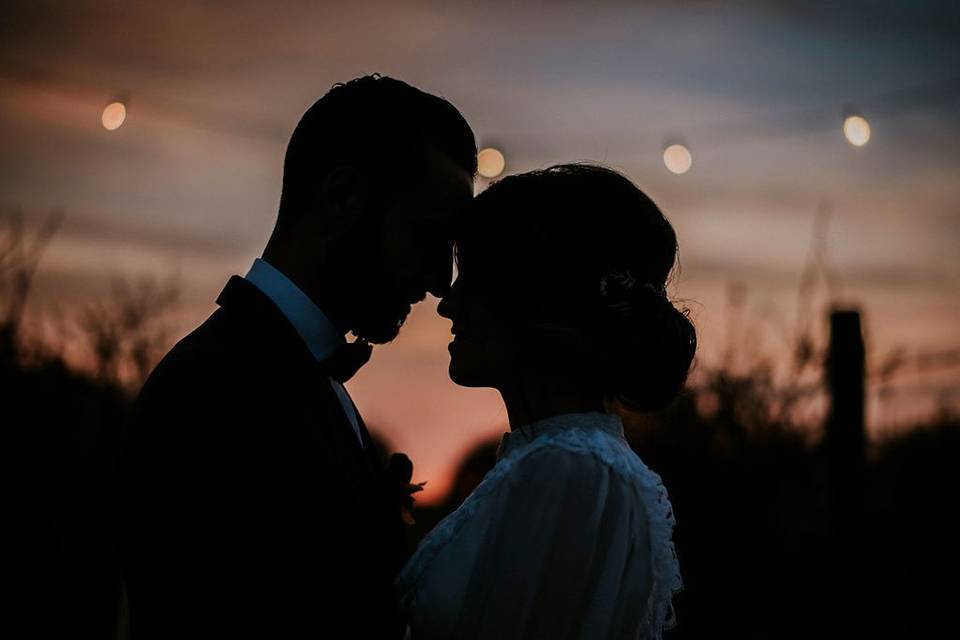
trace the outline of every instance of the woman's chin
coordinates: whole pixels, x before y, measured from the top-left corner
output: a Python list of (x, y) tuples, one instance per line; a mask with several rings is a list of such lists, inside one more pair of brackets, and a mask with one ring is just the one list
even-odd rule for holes
[(449, 346), (450, 357), (449, 376), (455, 384), (465, 387), (495, 387), (494, 381), (500, 377), (500, 372), (509, 369), (503, 369), (506, 365), (497, 359), (496, 349), (491, 347), (489, 343), (472, 341), (458, 337)]

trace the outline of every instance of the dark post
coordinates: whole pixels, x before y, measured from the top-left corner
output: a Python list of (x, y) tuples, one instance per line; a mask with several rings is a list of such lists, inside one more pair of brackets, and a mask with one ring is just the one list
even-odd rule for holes
[(855, 310), (832, 310), (830, 316), (830, 342), (827, 366), (827, 372), (830, 395), (830, 411), (826, 427), (828, 459), (835, 459), (837, 472), (845, 490), (850, 489), (862, 470), (865, 458), (865, 349), (861, 329), (860, 312)]
[(865, 452), (865, 351), (859, 310), (833, 309), (830, 314), (830, 341), (826, 372), (830, 398), (830, 405), (823, 442), (828, 488), (828, 509), (833, 591), (834, 618), (838, 623), (836, 630), (840, 636), (856, 637), (866, 622), (863, 617), (863, 535)]

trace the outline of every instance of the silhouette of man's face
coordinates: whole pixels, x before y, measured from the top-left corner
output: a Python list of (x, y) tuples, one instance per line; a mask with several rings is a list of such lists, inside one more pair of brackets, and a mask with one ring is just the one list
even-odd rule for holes
[(412, 305), (424, 299), (428, 292), (440, 298), (449, 290), (452, 277), (454, 225), (457, 217), (473, 197), (473, 176), (442, 154), (431, 148), (427, 150), (423, 172), (417, 184), (387, 202), (379, 228), (380, 250), (365, 286), (367, 294), (355, 302), (361, 307), (351, 328), (355, 334), (375, 343), (387, 342), (395, 338)]

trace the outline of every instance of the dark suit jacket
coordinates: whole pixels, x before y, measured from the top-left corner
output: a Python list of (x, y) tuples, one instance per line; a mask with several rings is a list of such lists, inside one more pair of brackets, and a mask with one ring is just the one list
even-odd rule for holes
[(274, 303), (252, 284), (234, 275), (218, 298), (219, 310), (169, 352), (148, 379), (138, 399), (126, 441), (122, 465), (124, 563), (133, 638), (232, 637), (396, 637), (403, 632), (395, 611), (391, 582), (408, 556), (399, 508), (386, 488), (381, 461), (364, 426), (362, 450), (324, 371)]

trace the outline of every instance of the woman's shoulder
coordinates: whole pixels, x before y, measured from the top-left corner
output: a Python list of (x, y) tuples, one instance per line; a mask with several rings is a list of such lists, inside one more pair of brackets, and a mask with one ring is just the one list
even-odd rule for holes
[(585, 413), (566, 416), (535, 424), (532, 429), (524, 428), (505, 435), (498, 451), (498, 465), (508, 467), (546, 464), (556, 467), (558, 472), (565, 470), (581, 474), (593, 470), (600, 472), (611, 471), (621, 476), (624, 480), (652, 486), (662, 484), (660, 476), (648, 467), (631, 448), (625, 437), (620, 419), (615, 415), (595, 413)]

